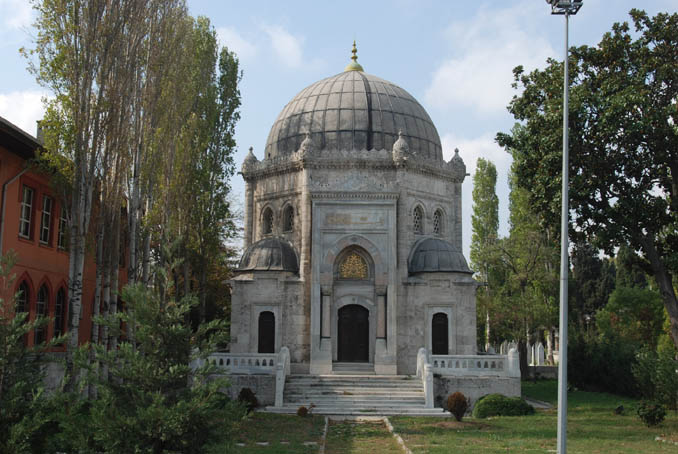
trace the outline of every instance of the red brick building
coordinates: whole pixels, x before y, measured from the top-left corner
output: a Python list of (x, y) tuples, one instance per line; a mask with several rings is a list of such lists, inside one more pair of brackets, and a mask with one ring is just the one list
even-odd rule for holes
[[(0, 183), (2, 187), (2, 197), (0, 209), (0, 247), (3, 255), (11, 251), (15, 253), (17, 261), (13, 271), (15, 278), (10, 288), (0, 290), (4, 301), (9, 301), (16, 292), (21, 291), (20, 296), (15, 302), (17, 309), (29, 312), (29, 319), (33, 320), (38, 315), (50, 316), (51, 320), (48, 326), (30, 334), (27, 340), (29, 345), (66, 332), (68, 325), (68, 279), (69, 261), (66, 214), (61, 202), (50, 185), (50, 176), (30, 168), (29, 163), (41, 146), (38, 140), (0, 116)], [(95, 265), (92, 253), (86, 260), (84, 268), (82, 309), (79, 334), (79, 343), (87, 342), (91, 337), (95, 282)], [(126, 281), (123, 271), (120, 277), (120, 282)]]

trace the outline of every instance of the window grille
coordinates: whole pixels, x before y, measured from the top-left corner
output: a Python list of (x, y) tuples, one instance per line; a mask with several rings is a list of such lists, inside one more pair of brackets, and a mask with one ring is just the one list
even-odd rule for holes
[(266, 208), (263, 215), (263, 224), (262, 228), (263, 234), (270, 234), (272, 233), (273, 223), (273, 213), (271, 209), (270, 208)]
[(293, 231), (294, 225), (294, 211), (292, 207), (293, 206), (287, 206), (284, 213), (284, 220), (283, 231), (288, 232), (289, 232)]
[(417, 234), (423, 234), (423, 214), (421, 209), (422, 208), (418, 206), (414, 209), (413, 216), (413, 224), (414, 232)]
[(434, 214), (433, 224), (433, 228), (434, 234), (439, 235), (443, 233), (443, 227), (442, 214), (441, 210), (437, 210)]

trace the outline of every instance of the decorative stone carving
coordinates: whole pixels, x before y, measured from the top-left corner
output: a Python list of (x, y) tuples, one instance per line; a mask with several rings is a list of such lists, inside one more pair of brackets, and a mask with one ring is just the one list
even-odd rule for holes
[(463, 160), (459, 154), (459, 150), (455, 148), (455, 153), (454, 155), (447, 164), (448, 169), (450, 170), (453, 175), (454, 179), (459, 179), (463, 181), (466, 175), (466, 167)]
[(368, 279), (368, 268), (364, 258), (356, 253), (351, 253), (343, 260), (339, 267), (339, 277), (343, 279)]
[(392, 156), (394, 161), (398, 164), (402, 164), (408, 160), (410, 153), (409, 145), (403, 136), (402, 130), (400, 130), (398, 139), (394, 142), (392, 152)]
[(253, 169), (254, 166), (259, 162), (253, 152), (253, 147), (251, 147), (250, 146), (248, 155), (245, 158), (242, 165), (242, 172), (246, 172)]
[(301, 143), (298, 151), (297, 149), (297, 155), (299, 159), (303, 159), (313, 154), (314, 148), (313, 142), (309, 133), (306, 133), (305, 138)]

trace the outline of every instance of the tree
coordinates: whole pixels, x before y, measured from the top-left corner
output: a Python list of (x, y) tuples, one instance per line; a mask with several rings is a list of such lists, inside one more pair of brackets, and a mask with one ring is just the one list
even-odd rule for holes
[[(486, 346), (490, 344), (490, 310), (493, 288), (497, 279), (497, 250), (496, 245), (498, 238), (498, 199), (496, 192), (497, 171), (495, 166), (491, 161), (480, 158), (477, 160), (476, 171), (473, 178), (473, 193), (472, 238), (470, 250), (471, 267), (479, 278), (485, 285), (478, 293), (477, 306), (479, 329), (485, 328), (485, 340)], [(485, 324), (481, 323), (485, 319)]]
[[(678, 160), (678, 52), (678, 14), (659, 14), (653, 18), (635, 8), (630, 12), (637, 34), (633, 36), (627, 23), (615, 24), (596, 47), (582, 46), (571, 50), (572, 84), (570, 110), (570, 203), (574, 214), (570, 235), (585, 237), (594, 246), (612, 255), (614, 248), (624, 244), (641, 253), (645, 269), (654, 276), (671, 322), (671, 332), (674, 343), (678, 346), (678, 302), (673, 280), (678, 268)], [(499, 133), (496, 140), (512, 154), (520, 185), (530, 191), (530, 204), (543, 213), (543, 224), (555, 226), (559, 220), (561, 173), (562, 64), (549, 59), (547, 68), (525, 74), (522, 67), (516, 67), (514, 87), (523, 90), (510, 103), (509, 110), (519, 122), (509, 134)]]
[(571, 294), (569, 310), (573, 322), (578, 323), (579, 327), (586, 328), (595, 316), (596, 312), (601, 309), (607, 304), (610, 293), (615, 289), (615, 269), (614, 262), (608, 259), (598, 257), (598, 252), (591, 245), (579, 242), (574, 245), (571, 255), (573, 288)]

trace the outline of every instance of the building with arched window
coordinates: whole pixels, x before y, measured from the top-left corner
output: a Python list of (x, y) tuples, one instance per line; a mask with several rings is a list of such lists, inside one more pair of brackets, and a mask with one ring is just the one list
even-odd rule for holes
[(422, 349), (426, 349), (428, 362), (437, 356), (454, 359), (476, 354), (476, 283), (463, 255), (461, 223), (462, 182), (468, 174), (457, 149), (449, 161), (445, 161), (439, 134), (425, 109), (403, 88), (365, 72), (355, 59), (345, 71), (312, 84), (294, 97), (283, 109), (269, 132), (262, 160), (258, 160), (252, 147), (240, 170), (246, 183), (244, 241), (245, 251), (232, 284), (231, 353), (238, 354), (275, 351), (288, 347), (291, 373), (317, 375), (351, 372), (381, 375), (416, 375)]

